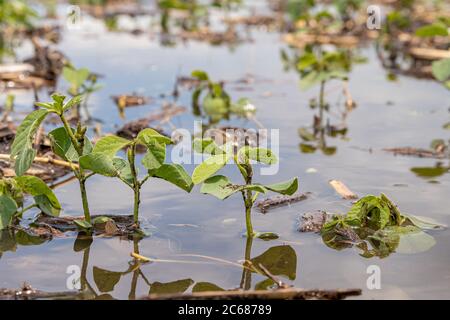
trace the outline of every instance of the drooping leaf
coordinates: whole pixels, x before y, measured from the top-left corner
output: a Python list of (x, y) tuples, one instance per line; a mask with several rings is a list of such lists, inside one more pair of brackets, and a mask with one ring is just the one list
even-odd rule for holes
[(114, 157), (117, 153), (119, 151), (123, 149), (129, 145), (132, 142), (128, 140), (114, 135), (109, 135), (98, 140), (95, 145), (93, 149), (93, 152), (98, 153), (102, 153), (110, 157)]
[(14, 161), (15, 159), (15, 171), (17, 176), (23, 175), (31, 166), (35, 156), (36, 152), (33, 148), (33, 138), (42, 122), (49, 113), (46, 109), (41, 109), (33, 112), (27, 115), (17, 130), (16, 136), (13, 143), (11, 147), (11, 156)]
[(220, 154), (218, 155), (214, 155), (207, 159), (201, 164), (195, 168), (192, 176), (192, 180), (194, 184), (198, 184), (204, 181), (213, 175), (223, 167), (227, 164), (231, 157), (229, 154)]
[(262, 193), (266, 193), (267, 191), (264, 186), (258, 185), (246, 185), (242, 186), (238, 185), (233, 185), (227, 177), (220, 175), (211, 177), (204, 181), (200, 191), (205, 194), (209, 194), (214, 196), (221, 200), (225, 199), (237, 192), (245, 190), (250, 190)]
[(298, 178), (294, 178), (294, 179), (288, 181), (277, 183), (278, 184), (265, 185), (265, 188), (274, 192), (285, 195), (291, 195), (295, 193), (298, 189)]
[(57, 198), (51, 189), (47, 185), (46, 183), (37, 177), (33, 176), (22, 176), (20, 177), (16, 177), (15, 179), (23, 191), (25, 193), (29, 194), (34, 197), (35, 201), (38, 206), (40, 210), (46, 214), (54, 216), (58, 216), (61, 210), (61, 206)]
[(247, 146), (243, 147), (239, 150), (239, 155), (244, 157), (247, 159), (256, 161), (265, 164), (270, 165), (275, 164), (279, 161), (278, 160), (276, 156), (270, 149), (262, 148), (255, 148)]
[(107, 177), (115, 177), (119, 174), (114, 164), (112, 158), (102, 153), (90, 153), (79, 158), (79, 163), (82, 168)]
[[(60, 127), (53, 130), (48, 134), (50, 139), (53, 152), (64, 160), (72, 162), (78, 162), (79, 158), (78, 153), (73, 145), (68, 133), (64, 127)], [(90, 140), (85, 136), (83, 151), (83, 155), (86, 155), (92, 152), (93, 146)], [(71, 128), (72, 132), (75, 132), (75, 129)]]
[(178, 164), (163, 164), (157, 169), (149, 171), (149, 174), (153, 177), (159, 178), (169, 182), (173, 184), (187, 192), (191, 191), (193, 187), (193, 183), (191, 178), (184, 168), (184, 167)]
[(0, 231), (9, 227), (12, 221), (12, 219), (17, 211), (17, 205), (15, 201), (10, 197), (6, 195), (0, 195)]
[(142, 159), (142, 163), (144, 167), (148, 170), (154, 170), (160, 168), (163, 164), (165, 160), (166, 154), (166, 146), (158, 142), (157, 140), (152, 139), (146, 142), (147, 151)]
[(223, 154), (226, 152), (216, 144), (213, 139), (209, 138), (204, 139), (200, 139), (196, 138), (193, 142), (193, 148), (195, 152), (203, 154), (210, 154), (212, 155)]
[(88, 222), (85, 220), (73, 220), (74, 223), (77, 227), (79, 229), (82, 231), (86, 231), (92, 229), (93, 226)]

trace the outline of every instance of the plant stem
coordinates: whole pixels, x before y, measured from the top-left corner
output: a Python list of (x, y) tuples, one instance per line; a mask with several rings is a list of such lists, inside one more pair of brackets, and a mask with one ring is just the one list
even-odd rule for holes
[(139, 224), (139, 216), (140, 194), (141, 183), (138, 181), (137, 172), (135, 164), (136, 147), (136, 143), (133, 143), (128, 150), (128, 160), (130, 165), (131, 171), (131, 173), (133, 177), (133, 187), (132, 185), (134, 192), (134, 212), (133, 210), (134, 218), (134, 222), (135, 224)]
[(324, 100), (325, 88), (325, 81), (321, 81), (320, 88), (319, 104), (319, 108), (320, 112), (319, 117), (321, 122), (321, 126), (322, 128), (322, 123), (323, 115), (325, 104)]
[[(246, 221), (247, 237), (249, 238), (253, 238), (254, 234), (254, 233), (251, 220), (252, 202), (252, 198), (251, 191), (250, 192), (248, 189), (245, 203), (246, 213)], [(250, 195), (248, 194), (249, 192), (250, 194)]]
[[(83, 169), (79, 166), (78, 170), (74, 171), (79, 181), (81, 197), (82, 197), (83, 208), (85, 219), (89, 224), (91, 222), (89, 205), (87, 196), (86, 187), (85, 182), (86, 184), (86, 177)], [(83, 147), (77, 140), (67, 120), (63, 114), (59, 114), (60, 118), (69, 137), (75, 149), (80, 157), (83, 155)]]

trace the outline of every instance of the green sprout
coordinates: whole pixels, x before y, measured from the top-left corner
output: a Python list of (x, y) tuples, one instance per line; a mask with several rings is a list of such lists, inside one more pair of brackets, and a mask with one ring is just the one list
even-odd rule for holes
[[(192, 176), (192, 180), (194, 184), (198, 184), (202, 183), (201, 192), (205, 194), (209, 194), (223, 200), (238, 192), (242, 194), (245, 207), (247, 237), (251, 238), (256, 237), (262, 238), (273, 237), (273, 233), (262, 233), (254, 232), (251, 220), (251, 214), (252, 208), (259, 194), (266, 194), (269, 190), (284, 195), (292, 195), (298, 190), (298, 179), (296, 178), (281, 183), (266, 185), (255, 183), (253, 181), (254, 172), (251, 161), (255, 161), (264, 164), (271, 165), (277, 163), (277, 158), (271, 150), (262, 148), (255, 148), (247, 146), (242, 147), (235, 155), (226, 144), (220, 147), (211, 139), (195, 139), (193, 143), (194, 150), (199, 153), (212, 155), (195, 169)], [(244, 181), (242, 185), (233, 184), (225, 175), (214, 175), (227, 164), (232, 158), (239, 171)]]

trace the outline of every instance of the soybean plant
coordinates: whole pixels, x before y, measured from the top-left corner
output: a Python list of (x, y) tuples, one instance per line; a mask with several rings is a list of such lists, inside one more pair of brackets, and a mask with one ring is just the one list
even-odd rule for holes
[(63, 126), (49, 132), (53, 153), (70, 163), (72, 171), (79, 182), (85, 220), (89, 224), (91, 219), (86, 189), (86, 180), (94, 174), (88, 173), (82, 167), (77, 164), (81, 156), (91, 153), (93, 146), (91, 142), (86, 136), (87, 127), (83, 127), (79, 122), (76, 129), (70, 126), (66, 117), (65, 113), (82, 101), (81, 96), (76, 96), (65, 103), (66, 96), (58, 94), (52, 94), (52, 102), (45, 103), (41, 102), (35, 105), (40, 108), (27, 115), (17, 130), (16, 136), (11, 148), (11, 158), (15, 163), (15, 171), (17, 176), (22, 176), (30, 168), (37, 153), (33, 146), (34, 137), (37, 131), (47, 116), (53, 114), (57, 115)]
[[(130, 140), (112, 135), (101, 138), (93, 148), (93, 152), (80, 158), (80, 163), (81, 167), (104, 176), (111, 177), (117, 177), (133, 190), (134, 194), (134, 208), (133, 212), (135, 225), (139, 223), (138, 214), (139, 216), (140, 195), (142, 186), (148, 179), (153, 177), (165, 180), (188, 192), (192, 190), (193, 184), (190, 176), (181, 165), (164, 163), (166, 156), (166, 146), (172, 144), (171, 139), (150, 128), (141, 131), (134, 140)], [(136, 165), (136, 150), (138, 146), (144, 146), (147, 150), (141, 162), (147, 172), (143, 179), (139, 180), (138, 173), (138, 169)], [(123, 149), (127, 149), (127, 160), (121, 158), (116, 156), (118, 152)]]
[[(270, 234), (254, 232), (251, 220), (251, 214), (252, 208), (259, 194), (265, 194), (270, 191), (284, 195), (292, 195), (298, 190), (298, 179), (294, 178), (288, 181), (275, 184), (265, 185), (253, 182), (254, 173), (251, 161), (255, 161), (264, 164), (271, 165), (277, 163), (277, 158), (270, 149), (249, 147), (245, 146), (234, 153), (228, 145), (219, 146), (211, 139), (194, 139), (194, 151), (201, 153), (210, 154), (211, 156), (198, 166), (194, 170), (192, 178), (194, 184), (199, 184), (203, 182), (201, 189), (202, 193), (212, 195), (222, 200), (226, 199), (236, 193), (240, 192), (244, 201), (247, 236), (248, 238), (270, 236)], [(232, 158), (244, 181), (244, 184), (234, 184), (226, 176), (220, 175), (213, 175), (216, 173), (228, 163)]]

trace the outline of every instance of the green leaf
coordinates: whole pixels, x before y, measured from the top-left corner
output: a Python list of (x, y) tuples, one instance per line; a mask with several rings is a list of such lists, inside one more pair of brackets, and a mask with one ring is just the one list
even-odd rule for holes
[(25, 193), (29, 194), (34, 197), (35, 201), (38, 206), (40, 210), (46, 214), (54, 216), (58, 216), (61, 210), (61, 206), (57, 198), (51, 189), (47, 185), (46, 183), (37, 177), (33, 176), (22, 176), (20, 177), (16, 177), (15, 179), (18, 184)]
[(226, 152), (216, 144), (213, 139), (209, 138), (203, 139), (196, 138), (193, 142), (193, 148), (195, 152), (203, 154), (210, 154), (212, 155), (223, 154)]
[(138, 142), (144, 145), (147, 145), (151, 140), (155, 140), (159, 143), (164, 144), (172, 144), (172, 143), (171, 139), (161, 134), (155, 130), (150, 128), (143, 129), (145, 130), (140, 131), (136, 139)]
[(15, 166), (15, 171), (17, 176), (23, 175), (31, 166), (35, 156), (37, 152), (33, 148), (33, 139), (35, 134), (42, 122), (49, 113), (47, 110), (41, 109), (33, 112), (27, 115), (17, 130), (16, 136), (13, 143), (11, 147), (11, 155), (12, 159), (16, 161)]
[(99, 268), (95, 266), (93, 268), (93, 275), (94, 281), (97, 287), (100, 291), (101, 292), (108, 292), (113, 291), (116, 284), (120, 281), (122, 275), (123, 274), (119, 272), (115, 272)]
[(432, 63), (432, 72), (435, 78), (440, 81), (443, 82), (449, 79), (450, 79), (450, 58), (446, 58), (448, 59), (443, 59)]
[(95, 153), (102, 153), (110, 157), (114, 157), (117, 153), (119, 151), (131, 144), (131, 141), (114, 135), (110, 135), (102, 138), (98, 140), (93, 149), (94, 154)]
[(148, 170), (153, 170), (157, 169), (162, 166), (165, 160), (166, 154), (166, 147), (164, 144), (160, 144), (157, 140), (152, 139), (147, 142), (146, 146), (147, 148), (147, 152), (144, 156), (142, 160), (142, 163), (144, 167)]
[(410, 215), (403, 214), (405, 218), (410, 221), (410, 223), (419, 228), (423, 230), (441, 230), (446, 228), (446, 226), (430, 218), (426, 217), (421, 217)]
[(215, 117), (221, 117), (228, 113), (229, 110), (227, 100), (222, 97), (214, 97), (212, 94), (208, 94), (204, 99), (202, 104), (203, 108), (203, 109), (208, 116)]
[(105, 223), (109, 221), (113, 221), (114, 220), (110, 218), (105, 216), (101, 216), (94, 218), (92, 221), (92, 225), (101, 224)]
[(221, 154), (217, 155), (214, 155), (207, 159), (201, 164), (195, 168), (192, 176), (192, 180), (195, 185), (200, 183), (204, 181), (213, 175), (227, 164), (231, 157), (229, 154)]
[(81, 87), (83, 83), (87, 80), (90, 74), (90, 72), (87, 68), (76, 69), (68, 67), (64, 67), (63, 70), (63, 76), (65, 80), (69, 82), (74, 90), (76, 90)]
[(0, 231), (9, 227), (12, 221), (12, 219), (17, 211), (18, 210), (16, 202), (10, 197), (6, 195), (0, 195)]
[(149, 171), (149, 174), (153, 177), (159, 178), (169, 182), (188, 192), (192, 191), (193, 183), (191, 178), (184, 168), (184, 167), (178, 164), (162, 164), (158, 169)]
[(118, 175), (121, 179), (125, 181), (130, 185), (132, 185), (134, 180), (129, 162), (128, 162), (123, 159), (116, 157), (117, 158), (113, 158), (113, 164), (118, 173)]
[[(64, 127), (60, 127), (53, 130), (48, 134), (49, 136), (53, 152), (64, 160), (72, 162), (79, 162), (79, 157), (78, 153), (73, 145), (71, 140), (65, 128)], [(83, 155), (86, 155), (92, 152), (93, 148), (91, 141), (85, 136), (84, 142)], [(71, 128), (72, 132), (76, 132), (74, 128)]]
[(221, 200), (225, 199), (237, 192), (245, 190), (250, 190), (262, 193), (266, 193), (267, 191), (264, 186), (258, 185), (247, 185), (243, 186), (237, 185), (233, 185), (227, 177), (220, 175), (214, 176), (207, 179), (203, 184), (200, 191), (201, 193), (213, 195), (214, 196)]
[(295, 193), (298, 189), (298, 178), (294, 178), (294, 179), (287, 181), (275, 184), (269, 185), (265, 185), (265, 188), (274, 192), (285, 195), (291, 195)]
[(315, 55), (313, 53), (309, 52), (300, 57), (297, 64), (297, 68), (301, 71), (302, 71), (312, 66), (317, 63), (317, 59)]
[(420, 37), (425, 37), (444, 36), (448, 36), (448, 32), (446, 26), (440, 23), (433, 23), (435, 24), (426, 25), (419, 28), (415, 31), (415, 34)]
[(66, 97), (67, 96), (58, 93), (54, 93), (51, 97), (53, 101), (53, 108), (57, 113), (61, 114), (63, 111), (64, 101)]
[(238, 154), (241, 156), (245, 157), (245, 162), (247, 162), (247, 159), (252, 160), (269, 165), (275, 164), (279, 161), (278, 160), (276, 156), (270, 149), (262, 148), (255, 148), (247, 146), (240, 148)]
[(77, 95), (79, 96), (76, 96), (71, 99), (64, 105), (63, 110), (64, 111), (66, 111), (77, 105), (78, 105), (82, 102), (83, 98), (83, 96), (81, 95)]
[(86, 231), (92, 229), (93, 227), (90, 223), (85, 220), (73, 220), (74, 223), (77, 227), (79, 229), (82, 231)]
[(209, 79), (209, 77), (207, 73), (203, 71), (199, 70), (194, 70), (191, 74), (191, 76), (201, 81), (208, 81)]
[(118, 172), (114, 165), (112, 158), (102, 153), (91, 153), (80, 157), (79, 162), (80, 166), (84, 169), (86, 169), (98, 174), (108, 177), (116, 177), (118, 174)]

